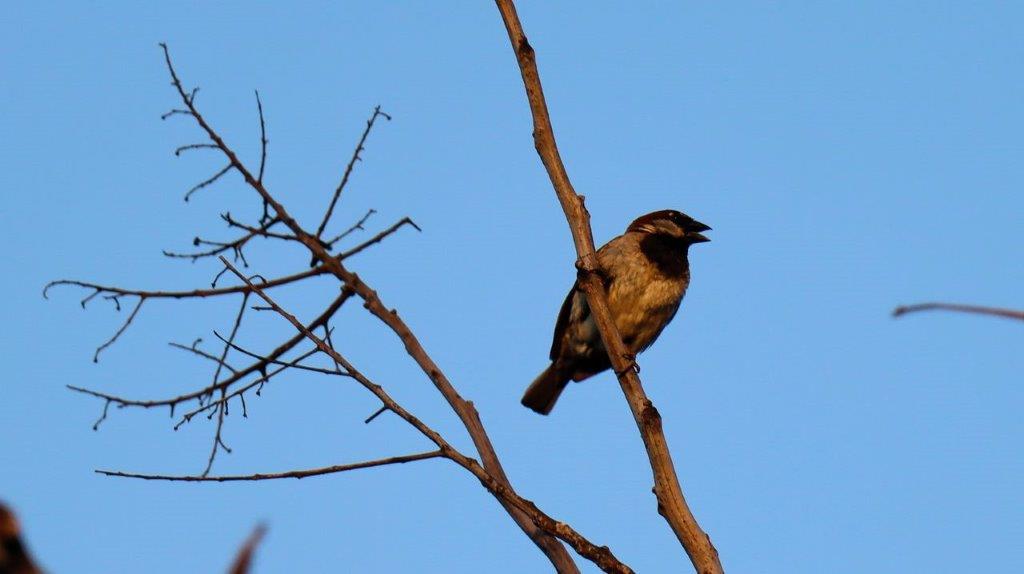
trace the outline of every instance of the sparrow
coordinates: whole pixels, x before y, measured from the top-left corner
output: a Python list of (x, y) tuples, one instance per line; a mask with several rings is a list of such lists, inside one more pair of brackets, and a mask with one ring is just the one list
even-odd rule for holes
[[(701, 233), (712, 228), (678, 211), (662, 210), (641, 216), (630, 224), (625, 233), (611, 240), (597, 251), (599, 272), (605, 287), (610, 313), (629, 352), (633, 357), (649, 347), (676, 314), (690, 281), (688, 250), (691, 245), (711, 241)], [(530, 384), (521, 400), (523, 405), (541, 414), (549, 414), (569, 381), (579, 382), (609, 369), (611, 363), (578, 280), (564, 301), (556, 322), (550, 354), (551, 364)]]

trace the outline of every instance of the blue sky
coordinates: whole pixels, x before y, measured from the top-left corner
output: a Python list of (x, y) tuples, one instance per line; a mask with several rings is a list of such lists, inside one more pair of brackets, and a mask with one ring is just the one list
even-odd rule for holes
[[(574, 274), (571, 237), (532, 145), (528, 109), (504, 29), (492, 3), (167, 4), (11, 3), (0, 26), (2, 239), (7, 280), (0, 282), (5, 373), (0, 411), (0, 496), (18, 509), (33, 550), (51, 572), (221, 571), (255, 522), (269, 523), (257, 571), (545, 572), (547, 563), (476, 481), (450, 463), (430, 461), (294, 482), (182, 485), (103, 478), (93, 468), (188, 474), (202, 471), (214, 427), (204, 418), (175, 433), (166, 412), (114, 411), (97, 433), (90, 429), (103, 404), (65, 390), (66, 383), (151, 399), (199, 387), (211, 377), (209, 366), (165, 345), (228, 330), (238, 301), (147, 304), (131, 329), (93, 365), (92, 352), (124, 318), (102, 300), (81, 311), (74, 289), (39, 296), (46, 281), (67, 277), (146, 288), (188, 288), (206, 285), (218, 267), (164, 259), (160, 249), (187, 249), (193, 237), (230, 238), (217, 213), (253, 219), (260, 205), (233, 175), (184, 204), (183, 192), (222, 166), (212, 153), (173, 157), (173, 148), (200, 140), (189, 121), (158, 117), (176, 104), (156, 43), (168, 41), (185, 83), (202, 87), (197, 103), (246, 161), (256, 162), (259, 138), (252, 89), (263, 96), (270, 139), (267, 185), (309, 228), (314, 226), (374, 104), (395, 116), (377, 128), (340, 204), (337, 230), (376, 208), (368, 233), (410, 215), (424, 232), (403, 231), (349, 263), (405, 318), (460, 391), (475, 402), (514, 483), (523, 494), (643, 572), (686, 571), (686, 558), (655, 511), (648, 466), (632, 418), (610, 374), (570, 388), (551, 417), (541, 418), (518, 405), (521, 391), (545, 365), (554, 317)], [(896, 304), (938, 299), (1024, 308), (1018, 252), (1024, 226), (1020, 6), (1009, 3), (523, 3), (519, 12), (538, 57), (561, 151), (577, 190), (586, 195), (599, 244), (621, 232), (633, 217), (655, 209), (678, 208), (713, 226), (713, 240), (692, 252), (693, 283), (678, 317), (640, 362), (646, 387), (661, 411), (687, 498), (731, 572), (903, 572), (1016, 571), (1024, 568), (1021, 438), (1021, 325), (1002, 320), (940, 314), (890, 319)], [(215, 473), (246, 473), (323, 466), (429, 449), (428, 444), (393, 416), (362, 424), (377, 405), (366, 392), (342, 381), (295, 373), (249, 403), (249, 418), (230, 417), (224, 435), (234, 454), (218, 457)], [(357, 366), (457, 444), (471, 448), (454, 417), (393, 336), (356, 304), (342, 310), (335, 342)], [(247, 252), (254, 271), (269, 276), (301, 269), (309, 258), (299, 249), (262, 244)], [(307, 318), (327, 302), (335, 286), (325, 279), (306, 289), (279, 292), (282, 304)], [(290, 331), (280, 318), (254, 316), (240, 342), (267, 350)]]

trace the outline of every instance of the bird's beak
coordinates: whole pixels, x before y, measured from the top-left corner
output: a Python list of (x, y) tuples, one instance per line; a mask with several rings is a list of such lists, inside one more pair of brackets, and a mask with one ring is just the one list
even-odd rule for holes
[(691, 230), (687, 232), (686, 237), (693, 243), (708, 242), (711, 240), (700, 232), (711, 231), (711, 227), (698, 221), (694, 221), (690, 228)]

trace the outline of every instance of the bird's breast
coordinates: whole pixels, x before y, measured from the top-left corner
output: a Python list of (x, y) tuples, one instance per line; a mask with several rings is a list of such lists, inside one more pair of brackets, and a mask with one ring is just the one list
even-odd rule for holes
[(616, 278), (609, 287), (609, 307), (624, 341), (632, 352), (638, 352), (648, 347), (660, 333), (675, 314), (685, 293), (687, 282), (684, 277), (668, 278), (641, 268)]

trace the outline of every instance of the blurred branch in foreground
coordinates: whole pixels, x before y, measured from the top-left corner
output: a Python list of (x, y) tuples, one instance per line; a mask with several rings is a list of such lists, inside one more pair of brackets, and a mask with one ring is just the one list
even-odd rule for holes
[(926, 311), (948, 311), (993, 316), (1018, 320), (1024, 320), (1024, 311), (1019, 311), (1010, 309), (975, 305), (934, 302), (895, 307), (892, 313), (894, 318), (899, 318), (908, 314)]
[(42, 570), (36, 565), (28, 551), (27, 546), (23, 538), (17, 518), (11, 510), (0, 502), (0, 574), (41, 574)]

